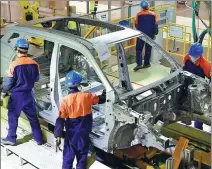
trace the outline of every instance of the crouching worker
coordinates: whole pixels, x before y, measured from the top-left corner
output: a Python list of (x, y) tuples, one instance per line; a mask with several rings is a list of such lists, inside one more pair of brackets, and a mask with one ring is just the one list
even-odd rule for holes
[(8, 76), (6, 78), (3, 84), (3, 87), (1, 95), (1, 99), (3, 99), (9, 90), (11, 94), (8, 104), (8, 121), (9, 125), (8, 134), (6, 138), (1, 138), (1, 143), (7, 145), (15, 145), (17, 137), (16, 132), (18, 125), (18, 119), (22, 111), (24, 112), (30, 123), (32, 130), (33, 136), (38, 145), (40, 145), (43, 143), (43, 139), (41, 130), (39, 122), (36, 113), (34, 95), (32, 91), (34, 85), (39, 79), (39, 65), (33, 60), (27, 56), (29, 45), (26, 39), (19, 39), (16, 43), (15, 47), (17, 55), (16, 60), (12, 62), (9, 66)]
[[(184, 64), (183, 69), (191, 73), (201, 77), (204, 78), (206, 77), (211, 80), (211, 74), (210, 76), (211, 68), (211, 63), (202, 56), (203, 52), (203, 48), (201, 44), (199, 43), (196, 43), (192, 44), (189, 50), (189, 53), (185, 56), (184, 60)], [(203, 128), (203, 123), (197, 121), (196, 120), (194, 124), (195, 128), (202, 130)]]
[(86, 169), (87, 161), (87, 157), (89, 149), (89, 135), (92, 129), (92, 105), (105, 103), (106, 99), (106, 93), (105, 91), (99, 96), (89, 93), (79, 91), (78, 87), (82, 81), (82, 77), (77, 71), (72, 71), (67, 74), (65, 83), (70, 89), (69, 95), (65, 96), (60, 106), (59, 112), (59, 116), (56, 121), (55, 127), (54, 134), (57, 139), (57, 142), (60, 143), (60, 139), (62, 135), (62, 132), (65, 125), (66, 133), (64, 142), (63, 159), (63, 164), (62, 169), (72, 169), (75, 156), (77, 160), (77, 169)]

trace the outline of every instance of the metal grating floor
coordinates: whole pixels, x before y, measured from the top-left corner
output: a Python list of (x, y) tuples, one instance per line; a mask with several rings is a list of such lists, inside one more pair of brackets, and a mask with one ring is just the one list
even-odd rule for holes
[[(62, 167), (62, 152), (57, 152), (55, 151), (55, 147), (47, 143), (41, 146), (38, 146), (34, 140), (32, 138), (31, 133), (30, 133), (23, 129), (19, 128), (17, 130), (17, 145), (15, 146), (5, 146), (1, 144), (1, 161), (3, 161), (4, 162), (0, 165), (2, 169), (37, 169), (35, 168), (42, 169), (61, 169)], [(97, 169), (99, 168), (104, 169), (108, 169), (110, 168), (97, 161), (88, 157), (88, 163), (91, 163), (89, 169)], [(7, 131), (7, 121), (1, 118), (1, 136), (3, 137), (6, 135)], [(74, 167), (76, 164), (76, 158), (73, 165)], [(63, 147), (61, 144), (61, 148)], [(7, 155), (8, 152), (8, 157)], [(93, 161), (92, 163), (90, 162)]]
[[(41, 146), (38, 146), (34, 140), (30, 138), (31, 134), (26, 131), (22, 129), (18, 128), (17, 134), (18, 136), (18, 145), (16, 146), (7, 146), (1, 145), (5, 150), (7, 149), (11, 152), (19, 156), (20, 160), (20, 164), (21, 164), (21, 160), (23, 160), (31, 164), (37, 168), (42, 169), (57, 169), (62, 168), (62, 153), (60, 152), (55, 153), (55, 148), (51, 146), (51, 145), (47, 143)], [(23, 141), (19, 142), (21, 141), (19, 140), (25, 140)], [(28, 141), (27, 139), (28, 137)]]

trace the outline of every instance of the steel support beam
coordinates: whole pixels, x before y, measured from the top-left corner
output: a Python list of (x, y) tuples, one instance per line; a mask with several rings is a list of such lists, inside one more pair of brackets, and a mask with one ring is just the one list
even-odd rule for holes
[(108, 1), (108, 22), (111, 22), (111, 10), (110, 12), (111, 8), (111, 1)]
[(184, 125), (178, 123), (174, 123), (162, 128), (162, 134), (166, 135), (165, 136), (173, 138), (177, 140), (180, 138), (178, 137), (183, 137), (187, 138), (192, 141), (194, 141), (202, 145), (210, 146), (211, 144), (211, 134), (200, 130), (198, 130), (192, 127)]

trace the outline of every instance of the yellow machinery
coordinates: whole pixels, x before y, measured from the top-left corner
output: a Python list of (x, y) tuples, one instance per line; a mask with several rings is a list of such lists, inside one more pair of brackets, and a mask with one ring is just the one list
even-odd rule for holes
[(22, 10), (22, 19), (25, 23), (25, 21), (35, 20), (33, 19), (38, 19), (39, 17), (38, 10), (39, 6), (39, 2), (38, 1), (34, 1), (36, 2), (32, 5), (30, 5), (29, 1), (19, 1), (20, 6)]
[[(24, 22), (36, 19), (40, 18), (39, 17), (38, 11), (39, 7), (39, 2), (37, 1), (36, 0), (32, 6), (29, 2), (30, 1), (19, 1), (20, 6), (22, 10), (22, 21)], [(31, 37), (33, 38), (28, 39), (28, 41), (29, 43), (39, 47), (43, 47), (44, 45), (44, 41), (43, 39), (35, 38)], [(40, 27), (44, 27), (40, 24), (38, 24), (34, 26)]]
[(3, 28), (5, 23), (5, 21), (2, 17), (1, 20), (1, 26), (0, 27)]

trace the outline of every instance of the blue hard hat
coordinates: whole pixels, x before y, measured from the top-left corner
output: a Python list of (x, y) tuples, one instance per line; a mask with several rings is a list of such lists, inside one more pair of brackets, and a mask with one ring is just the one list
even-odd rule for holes
[(29, 44), (27, 40), (25, 39), (21, 39), (17, 40), (17, 41), (15, 45), (15, 48), (21, 51), (26, 52), (27, 52), (29, 48)]
[(203, 53), (203, 46), (199, 43), (195, 43), (193, 44), (192, 44), (189, 50), (189, 55), (195, 57), (200, 57)]
[(70, 71), (66, 76), (65, 85), (68, 87), (74, 87), (78, 86), (81, 82), (82, 81), (82, 77), (78, 72), (74, 71)]
[(149, 7), (149, 5), (148, 1), (141, 1), (140, 6), (145, 9)]

